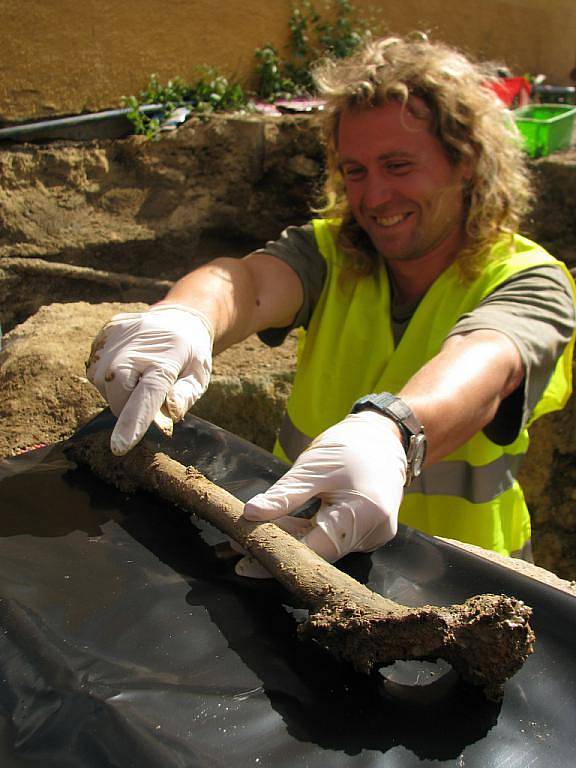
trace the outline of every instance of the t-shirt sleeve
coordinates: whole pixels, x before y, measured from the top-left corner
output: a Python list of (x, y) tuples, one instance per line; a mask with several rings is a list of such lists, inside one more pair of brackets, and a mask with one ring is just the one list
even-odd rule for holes
[(473, 311), (462, 316), (450, 332), (449, 337), (477, 330), (497, 330), (507, 335), (518, 347), (525, 369), (524, 384), (503, 401), (494, 419), (483, 431), (490, 439), (499, 444), (506, 444), (513, 441), (519, 432), (526, 424), (535, 406), (540, 399), (551, 377), (558, 359), (571, 339), (575, 322), (575, 312), (573, 292), (568, 278), (560, 268), (552, 264), (528, 269), (515, 275), (500, 285), (479, 304)]
[(308, 224), (300, 227), (292, 226), (283, 231), (278, 240), (267, 242), (265, 246), (258, 251), (277, 257), (292, 267), (299, 277), (303, 288), (303, 302), (292, 323), (284, 328), (269, 328), (258, 333), (259, 338), (266, 344), (272, 347), (279, 346), (293, 328), (302, 327), (307, 328), (311, 317), (320, 295), (325, 281), (327, 269), (325, 260), (319, 250), (316, 241), (312, 224)]

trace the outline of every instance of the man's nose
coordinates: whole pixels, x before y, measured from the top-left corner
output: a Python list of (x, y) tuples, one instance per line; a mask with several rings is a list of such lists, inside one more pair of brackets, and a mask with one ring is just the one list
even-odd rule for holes
[(385, 173), (372, 173), (367, 176), (364, 191), (364, 206), (370, 210), (375, 209), (387, 204), (392, 200), (393, 194), (393, 185), (390, 178)]

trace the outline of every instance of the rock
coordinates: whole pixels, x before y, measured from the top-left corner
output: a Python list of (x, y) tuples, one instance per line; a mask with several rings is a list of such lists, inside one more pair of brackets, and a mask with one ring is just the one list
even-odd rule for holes
[(521, 470), (519, 478), (525, 493), (532, 520), (534, 557), (537, 564), (568, 580), (576, 580), (576, 502), (573, 495), (576, 484), (576, 467), (573, 460), (576, 450), (576, 398), (573, 394), (564, 410), (543, 417), (531, 428), (531, 445)]
[[(92, 340), (105, 322), (117, 312), (144, 310), (147, 304), (104, 303), (95, 305), (84, 302), (46, 305), (33, 316), (5, 336), (0, 354), (0, 390), (3, 396), (0, 405), (0, 456), (13, 455), (36, 444), (51, 443), (67, 438), (80, 426), (105, 407), (105, 402), (85, 377), (85, 361), (88, 357)], [(295, 335), (291, 335), (280, 349), (271, 350), (255, 338), (250, 339), (217, 357), (214, 362), (213, 374), (209, 390), (194, 408), (197, 414), (267, 449), (272, 449), (276, 429), (282, 414), (294, 371), (296, 342)]]

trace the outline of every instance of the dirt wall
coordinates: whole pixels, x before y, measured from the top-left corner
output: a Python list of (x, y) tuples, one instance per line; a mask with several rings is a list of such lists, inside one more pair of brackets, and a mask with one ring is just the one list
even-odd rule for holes
[[(44, 145), (12, 145), (0, 152), (0, 322), (6, 332), (45, 304), (60, 301), (155, 301), (166, 291), (168, 284), (192, 268), (219, 255), (240, 256), (278, 236), (285, 226), (307, 222), (323, 173), (323, 145), (316, 120), (305, 115), (270, 117), (219, 115), (207, 121), (194, 118), (156, 142), (134, 136), (118, 141), (56, 143)], [(572, 267), (576, 267), (576, 146), (571, 150), (535, 161), (537, 206), (522, 230)]]
[(14, 146), (0, 153), (0, 322), (6, 331), (47, 303), (67, 300), (152, 301), (167, 290), (165, 281), (176, 279), (193, 267), (218, 255), (241, 256), (279, 234), (287, 224), (301, 223), (309, 218), (309, 204), (322, 170), (322, 149), (319, 132), (305, 115), (276, 118), (217, 116), (208, 121), (193, 119), (159, 141), (148, 142), (139, 136), (120, 141)]
[[(65, 0), (48, 3), (38, 0), (0, 0), (0, 123), (119, 107), (121, 96), (138, 92), (154, 72), (164, 81), (177, 75), (192, 78), (195, 65), (210, 64), (247, 82), (254, 65), (254, 49), (270, 42), (281, 48), (287, 42), (290, 0), (263, 3), (258, 0), (224, 0), (216, 5), (210, 0), (151, 0), (85, 0), (81, 3)], [(421, 28), (478, 56), (505, 61), (516, 73), (543, 72), (551, 83), (569, 84), (569, 72), (576, 64), (573, 42), (576, 36), (576, 4), (571, 0), (482, 0), (427, 0), (404, 0), (403, 4), (387, 0), (355, 0), (356, 7), (369, 10), (379, 18), (382, 31), (405, 32)], [(323, 7), (323, 0), (317, 0), (318, 9)]]

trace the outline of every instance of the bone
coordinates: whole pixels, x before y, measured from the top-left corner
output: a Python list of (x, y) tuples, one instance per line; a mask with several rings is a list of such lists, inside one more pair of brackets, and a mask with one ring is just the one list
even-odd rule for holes
[(126, 492), (145, 490), (209, 522), (238, 543), (293, 595), (296, 603), (309, 609), (309, 618), (298, 626), (299, 637), (317, 642), (338, 658), (351, 663), (358, 672), (369, 674), (377, 667), (399, 660), (446, 660), (466, 681), (482, 688), (488, 699), (502, 699), (504, 683), (519, 670), (533, 650), (534, 635), (529, 623), (532, 610), (518, 599), (504, 595), (485, 594), (472, 597), (462, 604), (440, 607), (427, 605), (415, 608), (399, 604), (372, 591), (324, 560), (272, 522), (256, 523), (243, 519), (243, 503), (210, 481), (194, 468), (183, 465), (144, 442), (122, 457), (113, 456), (109, 448), (110, 433), (101, 432), (70, 442), (67, 453), (79, 463), (87, 465), (96, 475)]

